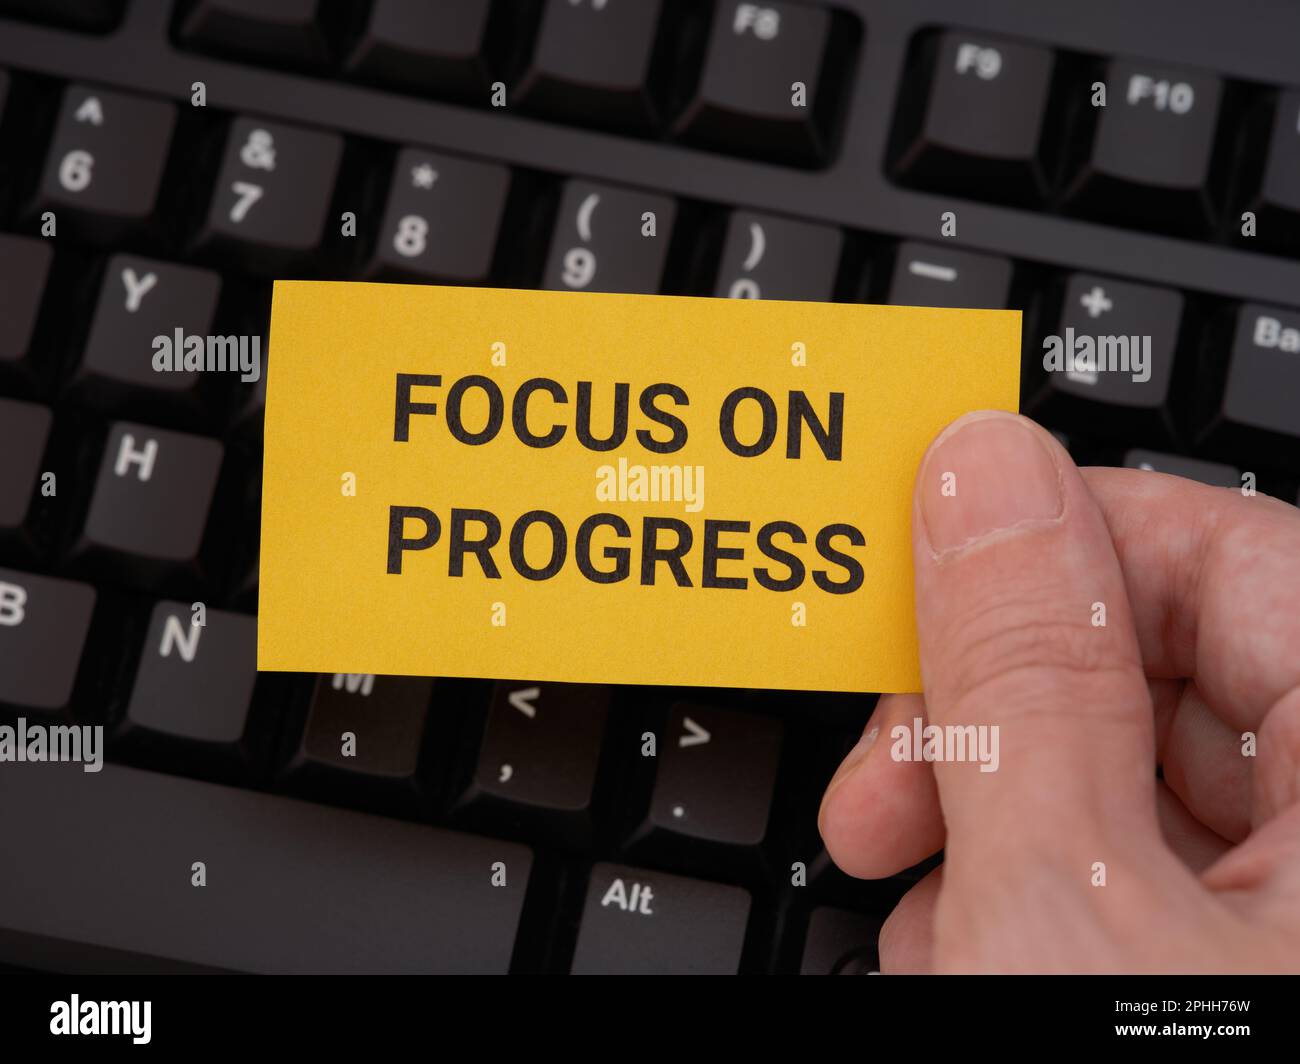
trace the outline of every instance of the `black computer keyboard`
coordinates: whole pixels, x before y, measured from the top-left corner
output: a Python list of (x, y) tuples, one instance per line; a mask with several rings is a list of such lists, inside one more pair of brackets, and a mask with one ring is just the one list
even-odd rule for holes
[[(814, 823), (823, 786), (870, 716), (873, 696), (355, 676), (255, 672), (260, 441), (264, 386), (151, 370), (142, 357), (158, 334), (266, 335), (272, 277), (312, 277), (1023, 309), (1023, 408), (1062, 436), (1078, 460), (1156, 469), (1296, 500), (1300, 448), (1300, 7), (1163, 0), (1071, 3), (845, 0), (839, 4), (676, 0), (377, 0), (355, 4), (248, 0), (0, 0), (0, 719), (105, 725), (109, 764), (99, 773), (0, 766), (0, 877), (0, 964), (74, 970), (871, 972), (879, 923), (922, 869), (884, 882), (852, 882), (829, 864)], [(1044, 373), (1042, 337), (1066, 331), (1151, 336), (1151, 377)], [(197, 861), (210, 879), (199, 915), (186, 892)], [(666, 240), (637, 239), (647, 210)], [(598, 201), (603, 225), (583, 224)]]

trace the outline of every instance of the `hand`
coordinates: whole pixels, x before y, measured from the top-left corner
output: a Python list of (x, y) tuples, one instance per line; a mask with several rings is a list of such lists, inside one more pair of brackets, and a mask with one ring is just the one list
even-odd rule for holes
[[(883, 927), (879, 949), (884, 972), (1177, 972), (1300, 971), (1300, 510), (1275, 500), (1149, 472), (1078, 468), (1051, 435), (1023, 417), (982, 411), (961, 418), (936, 438), (920, 467), (913, 507), (916, 612), (925, 695), (883, 696), (865, 733), (827, 788), (818, 822), (829, 854), (851, 876), (889, 877), (943, 848), (945, 862), (909, 891)], [(978, 761), (908, 761), (891, 758), (892, 732), (919, 717), (936, 726), (997, 727), (997, 771), (981, 771)]]

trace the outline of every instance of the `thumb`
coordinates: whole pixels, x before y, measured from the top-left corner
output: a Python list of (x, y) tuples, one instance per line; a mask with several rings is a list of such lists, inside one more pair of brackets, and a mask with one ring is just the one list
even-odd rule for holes
[(983, 736), (998, 760), (936, 760), (934, 768), (947, 829), (946, 859), (950, 880), (958, 880), (964, 869), (981, 876), (994, 860), (1002, 870), (1058, 858), (1084, 877), (1095, 859), (1161, 844), (1156, 816), (1152, 709), (1122, 575), (1103, 516), (1066, 451), (1043, 429), (1023, 417), (996, 410), (966, 414), (933, 442), (917, 473), (913, 519), (917, 622), (928, 721), (954, 750)]

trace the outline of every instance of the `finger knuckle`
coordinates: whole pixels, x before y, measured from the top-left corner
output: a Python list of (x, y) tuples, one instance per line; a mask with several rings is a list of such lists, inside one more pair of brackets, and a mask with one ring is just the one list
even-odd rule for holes
[(1129, 692), (1143, 674), (1135, 649), (1089, 623), (1087, 608), (1078, 609), (1079, 618), (1063, 617), (1060, 605), (1026, 611), (1024, 602), (992, 595), (949, 630), (943, 672), (943, 689), (936, 693), (958, 719), (968, 719), (983, 706), (998, 705), (1000, 716), (1016, 706), (1033, 713), (1034, 707), (1051, 704), (1059, 714), (1059, 707), (1077, 700)]

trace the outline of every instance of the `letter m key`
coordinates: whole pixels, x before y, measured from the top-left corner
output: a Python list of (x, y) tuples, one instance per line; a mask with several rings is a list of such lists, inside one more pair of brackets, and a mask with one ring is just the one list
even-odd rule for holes
[(334, 674), (332, 680), (332, 687), (336, 690), (346, 689), (348, 693), (354, 694), (359, 693), (368, 697), (372, 691), (375, 678), (373, 674)]

